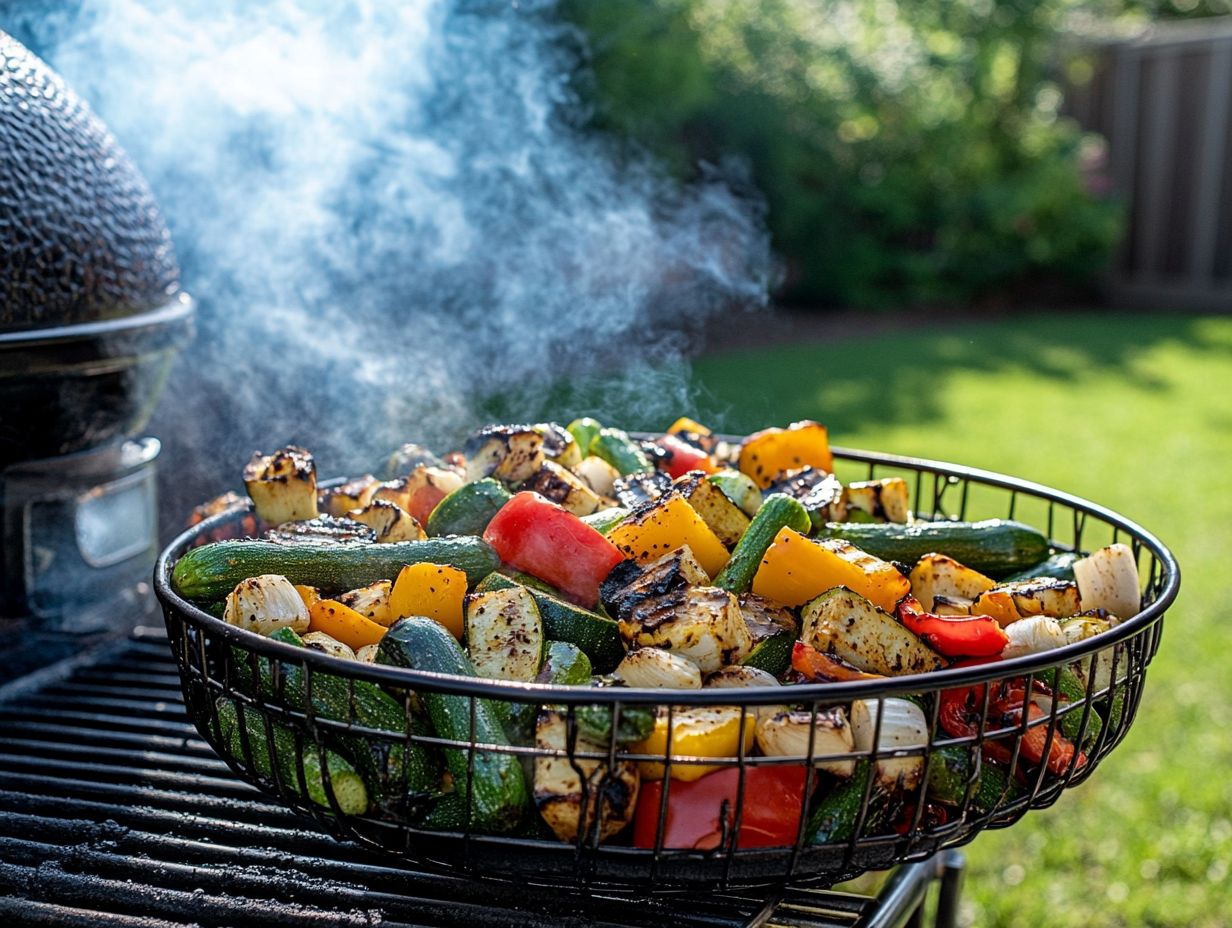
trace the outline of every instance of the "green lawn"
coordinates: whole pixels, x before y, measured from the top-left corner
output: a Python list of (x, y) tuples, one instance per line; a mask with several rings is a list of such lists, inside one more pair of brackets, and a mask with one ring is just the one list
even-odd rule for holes
[(1151, 667), (1143, 707), (1127, 739), (1088, 783), (1009, 829), (981, 836), (970, 848), (964, 917), (968, 924), (1013, 926), (1124, 925), (1217, 926), (1232, 924), (1232, 615), (1217, 604), (1232, 601), (1232, 572), (1223, 560), (1232, 554), (1232, 318), (1084, 315), (1044, 316), (774, 349), (724, 353), (699, 360), (694, 369), (696, 413), (715, 427), (737, 432), (812, 417), (829, 425), (834, 443), (951, 460), (1005, 472), (1063, 488), (1109, 506), (1150, 528), (1174, 549), (1183, 568), (1184, 590), (1169, 617), (1160, 653)]

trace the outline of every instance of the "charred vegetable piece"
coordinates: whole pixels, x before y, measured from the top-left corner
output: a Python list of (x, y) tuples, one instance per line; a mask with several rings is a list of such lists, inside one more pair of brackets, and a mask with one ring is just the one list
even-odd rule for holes
[(853, 774), (824, 793), (811, 811), (806, 831), (806, 840), (811, 844), (838, 844), (850, 841), (855, 835), (866, 790), (870, 790), (862, 834), (877, 834), (884, 830), (891, 817), (891, 797), (879, 780), (875, 780), (870, 788), (869, 780), (872, 776), (872, 766), (866, 758), (856, 762)]
[(368, 526), (345, 517), (339, 518), (323, 515), (307, 521), (286, 522), (265, 533), (265, 540), (277, 544), (289, 546), (311, 545), (333, 549), (344, 545), (357, 546), (368, 545), (376, 542), (376, 533)]
[(592, 456), (586, 458), (573, 468), (573, 472), (581, 479), (602, 499), (610, 503), (615, 502), (610, 499), (614, 491), (615, 481), (621, 476), (617, 470), (601, 458)]
[(750, 435), (742, 443), (739, 458), (739, 469), (754, 480), (760, 488), (765, 489), (786, 472), (811, 467), (827, 472), (833, 472), (833, 460), (829, 447), (826, 427), (811, 421), (792, 423), (787, 429), (771, 428)]
[(281, 628), (288, 628), (296, 632), (305, 632), (309, 625), (309, 611), (299, 593), (284, 576), (272, 574), (265, 574), (241, 580), (227, 596), (224, 617), (227, 623), (263, 635), (268, 635)]
[(606, 753), (606, 747), (589, 743), (574, 733), (571, 738), (564, 716), (555, 711), (547, 710), (540, 713), (535, 736), (536, 747), (543, 752), (562, 752), (562, 756), (535, 756), (534, 800), (540, 814), (561, 841), (574, 842), (580, 833), (602, 840), (619, 832), (631, 821), (636, 807), (640, 780), (636, 765), (627, 761), (618, 761), (611, 769), (602, 760), (577, 757), (582, 753)]
[(749, 591), (767, 553), (781, 529), (788, 528), (799, 533), (807, 533), (811, 525), (808, 514), (802, 505), (792, 497), (782, 494), (771, 494), (765, 501), (736, 546), (727, 565), (715, 579), (715, 586), (739, 593)]
[(389, 614), (392, 620), (412, 616), (423, 616), (438, 621), (460, 640), (463, 633), (464, 604), (468, 583), (466, 572), (445, 564), (419, 563), (403, 567), (393, 585), (389, 602)]
[(376, 545), (358, 545), (327, 547), (309, 544), (281, 544), (250, 540), (220, 542), (192, 549), (177, 561), (172, 572), (172, 585), (180, 595), (196, 601), (209, 601), (222, 598), (242, 580), (261, 574), (278, 572), (294, 584), (304, 584), (327, 590), (348, 590), (397, 576), (402, 567), (409, 564), (428, 563), (454, 566), (466, 572), (469, 582), (476, 583), (499, 566), (499, 558), (489, 545), (477, 538), (462, 537)]
[(1101, 609), (1123, 620), (1138, 614), (1141, 604), (1140, 582), (1133, 550), (1126, 545), (1118, 543), (1105, 547), (1074, 563), (1073, 570), (1085, 609)]
[[(643, 740), (653, 732), (656, 712), (652, 707), (636, 705), (621, 705), (615, 733), (616, 745), (623, 746)], [(583, 738), (597, 745), (608, 746), (612, 738), (612, 724), (615, 713), (613, 705), (596, 705), (578, 706), (575, 711), (576, 723)]]
[(426, 525), (438, 504), (451, 493), (463, 485), (463, 479), (456, 470), (419, 465), (410, 475), (381, 485), (373, 496), (374, 500), (385, 499), (398, 505), (405, 510), (422, 525)]
[[(766, 756), (797, 758), (802, 763), (807, 763), (811, 758), (816, 766), (838, 776), (851, 776), (855, 763), (842, 757), (853, 752), (854, 744), (852, 729), (841, 706), (817, 711), (781, 707), (778, 711), (759, 714), (756, 729), (756, 742)], [(837, 755), (834, 759), (825, 760), (826, 755)]]
[(417, 467), (424, 466), (438, 468), (445, 466), (443, 461), (432, 451), (420, 445), (413, 443), (406, 443), (391, 453), (384, 466), (383, 473), (386, 480), (410, 475)]
[(1048, 616), (1038, 615), (1022, 619), (1008, 626), (1003, 634), (1007, 635), (1007, 642), (1001, 654), (1005, 659), (1051, 650), (1068, 644), (1064, 633), (1056, 619)]
[(913, 596), (907, 596), (898, 605), (897, 614), (904, 627), (937, 652), (948, 657), (992, 657), (1002, 654), (1009, 640), (998, 622), (992, 616), (978, 615), (950, 617), (927, 613)]
[(761, 507), (763, 500), (761, 491), (751, 478), (741, 472), (730, 469), (723, 469), (706, 477), (709, 482), (715, 486), (747, 516), (754, 517)]
[(955, 745), (936, 749), (932, 752), (928, 780), (928, 793), (930, 799), (952, 806), (962, 805), (971, 789), (971, 807), (978, 815), (986, 814), (1019, 796), (1022, 790), (1002, 768), (981, 760), (977, 771), (973, 762), (974, 752), (969, 748)]
[[(671, 711), (671, 776), (673, 780), (694, 781), (721, 767), (712, 764), (685, 762), (694, 758), (709, 758), (735, 760), (740, 756), (743, 740), (743, 756), (749, 756), (753, 748), (756, 719), (753, 711), (742, 712), (738, 707), (680, 707)], [(630, 752), (667, 758), (669, 722), (669, 711), (664, 707), (657, 712), (654, 730), (645, 740), (630, 746)], [(642, 761), (638, 766), (644, 780), (664, 779), (665, 763)]]
[(630, 512), (625, 508), (617, 506), (611, 508), (600, 510), (582, 518), (584, 522), (606, 536), (619, 524), (629, 516)]
[(464, 485), (450, 493), (433, 509), (426, 526), (428, 533), (433, 536), (462, 535), (481, 535), (491, 519), (512, 496), (497, 480), (485, 478)]
[(600, 583), (623, 558), (619, 550), (606, 538), (575, 515), (534, 493), (520, 492), (491, 519), (483, 538), (490, 543), (505, 563), (545, 580), (573, 601), (590, 609), (597, 602)]
[[(906, 480), (900, 477), (890, 477), (875, 480), (851, 482), (844, 490), (843, 499), (849, 511), (858, 510), (866, 514), (872, 521), (904, 524), (910, 520), (909, 488)], [(829, 521), (843, 521), (841, 518)]]
[(750, 524), (749, 517), (700, 471), (695, 470), (686, 473), (674, 482), (675, 489), (702, 518), (724, 545), (729, 548), (735, 547), (747, 531)]
[(597, 509), (600, 503), (598, 495), (580, 478), (554, 461), (545, 461), (540, 470), (523, 484), (520, 489), (535, 492), (556, 503), (569, 512), (578, 516), (590, 515)]
[(665, 435), (656, 440), (655, 444), (665, 452), (658, 465), (673, 479), (679, 478), (690, 472), (695, 471), (705, 474), (714, 472), (717, 468), (710, 454), (700, 448), (672, 435)]
[(523, 482), (539, 471), (545, 461), (544, 436), (532, 426), (504, 425), (484, 428), (472, 435), (462, 446), (467, 459), (466, 480), (473, 481), (491, 476), (503, 482), (513, 484)]
[(920, 558), (910, 574), (911, 591), (925, 611), (933, 611), (935, 597), (940, 596), (961, 598), (973, 602), (983, 593), (995, 586), (995, 581), (943, 554), (929, 553)]
[(373, 475), (369, 474), (335, 487), (322, 490), (319, 495), (320, 503), (327, 514), (336, 517), (342, 517), (352, 510), (365, 507), (381, 484)]
[(711, 587), (688, 587), (644, 602), (633, 608), (620, 623), (621, 632), (626, 641), (635, 646), (661, 648), (688, 658), (704, 673), (713, 672), (751, 651), (751, 637), (735, 596), (726, 591)]
[(716, 576), (727, 562), (729, 556), (726, 548), (697, 512), (678, 494), (672, 493), (638, 510), (609, 533), (608, 537), (625, 555), (642, 564), (651, 563), (667, 553), (687, 545), (708, 576)]
[(658, 470), (648, 472), (641, 472), (619, 477), (613, 483), (611, 493), (622, 507), (632, 510), (658, 499), (672, 489), (672, 481), (668, 475)]
[(623, 431), (618, 429), (602, 428), (597, 436), (593, 438), (589, 448), (589, 454), (603, 459), (623, 476), (655, 470), (653, 465), (639, 444)]
[(1011, 575), (1005, 578), (1006, 583), (1049, 577), (1064, 580), (1074, 580), (1073, 564), (1082, 556), (1075, 552), (1060, 552), (1051, 556), (1033, 567)]
[(876, 774), (881, 784), (891, 790), (913, 790), (920, 782), (924, 761), (922, 752), (901, 757), (883, 756), (899, 750), (927, 747), (929, 741), (927, 721), (921, 708), (910, 700), (898, 698), (884, 698), (879, 700), (856, 700), (851, 706), (851, 723), (855, 749), (861, 752), (877, 751)]
[(709, 428), (688, 417), (680, 417), (667, 429), (666, 433), (710, 454), (714, 453), (718, 444), (718, 440)]
[(789, 606), (801, 605), (824, 591), (843, 586), (871, 601), (885, 612), (893, 612), (898, 601), (910, 591), (909, 581), (893, 565), (865, 552), (842, 539), (812, 540), (786, 526), (778, 532), (764, 555), (753, 579), (753, 592)]
[(635, 649), (629, 652), (614, 671), (614, 677), (634, 688), (691, 689), (700, 689), (702, 685), (701, 673), (696, 664), (684, 656), (653, 647)]
[(704, 586), (709, 584), (709, 578), (688, 547), (683, 546), (644, 566), (630, 560), (623, 561), (610, 572), (600, 588), (601, 601), (608, 613), (618, 619), (627, 618), (638, 605), (666, 594), (692, 586)]
[(602, 425), (595, 419), (588, 417), (581, 417), (570, 422), (566, 429), (573, 437), (577, 445), (580, 455), (584, 458), (590, 455), (592, 445), (602, 429)]
[[(469, 800), (469, 822), (478, 831), (505, 832), (517, 826), (529, 802), (528, 790), (520, 761), (515, 754), (447, 748), (444, 752), (447, 767), (452, 777), (455, 792)], [(474, 677), (477, 672), (455, 639), (443, 626), (429, 619), (414, 617), (396, 622), (380, 645), (378, 662), (420, 670)], [(488, 700), (453, 695), (425, 691), (419, 694), (439, 737), (466, 743), (509, 745), (510, 741), (500, 722), (502, 711)]]
[(563, 468), (570, 469), (577, 465), (583, 459), (584, 455), (577, 441), (569, 430), (555, 423), (547, 422), (531, 426), (544, 437), (543, 450), (546, 457)]
[(375, 500), (364, 507), (351, 510), (346, 513), (348, 518), (366, 525), (374, 531), (376, 543), (386, 543), (421, 540), (427, 537), (422, 527), (412, 516), (396, 504), (383, 500)]
[(751, 646), (749, 653), (741, 659), (741, 664), (748, 668), (756, 668), (777, 677), (790, 666), (792, 651), (798, 635), (799, 625), (791, 611), (755, 594), (745, 593), (739, 596), (739, 604), (750, 634)]
[(310, 614), (309, 631), (322, 632), (343, 643), (354, 651), (365, 646), (378, 643), (386, 632), (386, 628), (335, 600), (320, 600), (311, 607)]
[(872, 524), (834, 523), (826, 525), (820, 532), (822, 537), (847, 540), (868, 553), (887, 560), (913, 564), (927, 554), (934, 552), (945, 554), (973, 569), (996, 579), (1007, 574), (1034, 566), (1049, 555), (1049, 541), (1035, 529), (1015, 521), (993, 519), (976, 522), (957, 522), (953, 521)]
[(928, 672), (944, 667), (946, 662), (895, 619), (856, 593), (841, 587), (822, 594), (807, 604), (802, 613), (802, 641), (822, 652), (831, 654), (862, 671), (887, 675)]
[(798, 501), (807, 512), (812, 526), (819, 527), (828, 522), (841, 522), (847, 519), (847, 507), (842, 484), (834, 475), (812, 467), (806, 467), (796, 471), (789, 471), (767, 488), (767, 494), (777, 493), (786, 495)]
[(506, 589), (474, 594), (468, 598), (466, 609), (466, 637), (468, 653), (478, 673), (489, 678), (529, 682), (537, 678), (543, 658), (545, 642), (539, 610), (530, 592), (520, 586)]
[(257, 451), (244, 469), (243, 477), (248, 494), (252, 498), (259, 518), (272, 525), (279, 525), (285, 522), (315, 519), (318, 514), (318, 506), (315, 462), (309, 452), (297, 446), (288, 446), (269, 456)]
[(345, 644), (322, 632), (311, 632), (303, 636), (303, 646), (309, 649), (319, 651), (333, 657), (343, 659), (354, 660), (356, 656), (355, 651)]

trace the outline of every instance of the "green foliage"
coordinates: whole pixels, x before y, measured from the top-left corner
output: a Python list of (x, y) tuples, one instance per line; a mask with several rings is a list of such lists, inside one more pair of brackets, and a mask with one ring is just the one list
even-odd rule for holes
[(563, 10), (587, 34), (592, 52), (597, 121), (648, 146), (680, 175), (734, 156), (750, 164), (754, 181), (767, 198), (772, 235), (786, 266), (785, 297), (830, 303), (873, 306), (925, 301), (964, 301), (1041, 275), (1086, 280), (1103, 267), (1120, 232), (1120, 207), (1092, 193), (1088, 170), (1099, 165), (1099, 144), (1058, 115), (1061, 93), (1045, 76), (1048, 59), (1076, 0), (947, 0), (808, 0), (565, 0)]
[(1142, 702), (1128, 737), (1082, 786), (1066, 792), (1050, 811), (1032, 812), (1011, 828), (982, 834), (967, 851), (970, 867), (963, 889), (963, 924), (1002, 928), (1081, 925), (1102, 928), (1135, 925), (1214, 928), (1232, 923), (1232, 741), (1226, 731), (1232, 708), (1232, 676), (1228, 672), (1228, 551), (1232, 549), (1232, 494), (1225, 492), (1232, 449), (1232, 318), (1187, 318), (1168, 313), (1122, 316), (1077, 313), (1043, 315), (929, 331), (920, 328), (818, 344), (724, 354), (699, 360), (694, 371), (700, 400), (693, 414), (713, 427), (737, 432), (809, 417), (828, 423), (834, 443), (948, 460), (1011, 473), (1089, 497), (1141, 523), (1171, 546), (1183, 569), (1183, 590), (1167, 619), (1158, 655), (1150, 666)]

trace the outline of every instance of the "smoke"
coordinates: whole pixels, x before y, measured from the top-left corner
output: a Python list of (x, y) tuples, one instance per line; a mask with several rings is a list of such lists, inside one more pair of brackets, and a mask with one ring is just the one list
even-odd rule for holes
[[(366, 468), (401, 440), (451, 441), (497, 404), (516, 418), (584, 412), (646, 423), (687, 409), (687, 336), (728, 311), (764, 305), (771, 264), (757, 200), (733, 189), (733, 172), (711, 171), (685, 187), (664, 176), (647, 156), (586, 129), (588, 114), (574, 87), (586, 54), (579, 37), (557, 19), (551, 2), (325, 0), (252, 4), (231, 0), (87, 0), (69, 16), (35, 22), (37, 49), (98, 112), (146, 175), (164, 209), (183, 264), (185, 286), (199, 301), (199, 339), (178, 361), (153, 426), (166, 442), (165, 462), (185, 477), (208, 473), (227, 486), (250, 451), (296, 440), (314, 449), (326, 473)], [(616, 369), (599, 393), (586, 396), (548, 387)]]

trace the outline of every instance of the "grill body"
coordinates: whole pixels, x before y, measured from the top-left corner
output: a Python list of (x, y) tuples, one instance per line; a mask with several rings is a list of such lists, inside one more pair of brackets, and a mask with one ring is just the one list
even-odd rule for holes
[[(169, 589), (169, 570), (176, 557), (222, 520), (204, 523), (165, 550), (155, 577), (191, 715), (203, 735), (226, 755), (235, 770), (338, 836), (374, 846), (421, 866), (520, 883), (643, 892), (811, 883), (828, 884), (870, 870), (925, 858), (971, 840), (983, 829), (1009, 826), (1031, 809), (1051, 806), (1067, 787), (1084, 781), (1126, 735), (1143, 692), (1146, 669), (1158, 646), (1164, 612), (1179, 589), (1179, 570), (1169, 551), (1144, 529), (1095, 504), (1012, 478), (935, 462), (835, 449), (840, 478), (849, 480), (903, 475), (913, 483), (917, 514), (932, 519), (1016, 518), (1044, 529), (1059, 550), (1091, 550), (1119, 540), (1133, 546), (1144, 582), (1142, 613), (1095, 639), (1035, 656), (927, 675), (777, 689), (680, 691), (549, 687), (437, 676), (389, 667), (340, 661), (241, 632), (183, 601)], [(999, 747), (1013, 770), (1028, 738), (1058, 739), (1062, 724), (1079, 724), (1073, 742), (1086, 745), (1060, 771), (1032, 768), (1017, 790), (1004, 792), (988, 807), (976, 803), (976, 771), (960, 804), (941, 822), (931, 819), (926, 795), (892, 825), (879, 821), (874, 779), (868, 776), (850, 832), (824, 844), (809, 843), (802, 815), (793, 847), (740, 848), (747, 770), (780, 760), (740, 755), (715, 762), (740, 770), (740, 791), (716, 820), (728, 820), (719, 848), (707, 851), (672, 848), (665, 838), (666, 802), (662, 803), (654, 848), (599, 841), (598, 828), (582, 829), (573, 843), (478, 833), (467, 821), (454, 831), (428, 831), (406, 819), (343, 815), (330, 795), (328, 807), (305, 800), (305, 783), (278, 775), (274, 758), (254, 755), (262, 747), (243, 735), (240, 751), (225, 749), (217, 706), (221, 697), (255, 714), (268, 733), (275, 724), (291, 730), (298, 756), (307, 745), (321, 757), (334, 738), (359, 736), (385, 748), (417, 741), (465, 752), (471, 761), (480, 750), (603, 764), (610, 770), (628, 753), (614, 743), (581, 749), (570, 734), (565, 750), (487, 744), (474, 738), (476, 699), (563, 706), (572, 732), (578, 705), (606, 705), (614, 715), (631, 706), (738, 706), (742, 725), (762, 706), (781, 704), (787, 695), (817, 715), (858, 698), (875, 702), (879, 719), (889, 697), (920, 697), (929, 708), (927, 742), (901, 749), (882, 747), (823, 759), (877, 764), (910, 758), (923, 759), (923, 784), (945, 749), (959, 748), (978, 755)], [(272, 665), (275, 682), (294, 670), (311, 687), (327, 674), (425, 692), (445, 692), (471, 700), (471, 738), (452, 740), (411, 735), (411, 702), (406, 700), (407, 733), (393, 735), (321, 715), (311, 705), (296, 707), (283, 689), (262, 694), (243, 684)], [(1057, 692), (1063, 669), (1094, 660), (1107, 670), (1105, 684), (1089, 673), (1085, 698), (1064, 705), (1057, 699), (1046, 716), (1011, 724), (993, 717), (989, 694), (1012, 681), (1029, 694), (1039, 684)], [(971, 735), (953, 736), (938, 724), (939, 693), (960, 688), (985, 693)], [(817, 753), (809, 744), (805, 797), (817, 783)], [(633, 760), (675, 763), (670, 744), (663, 755), (632, 755)]]

